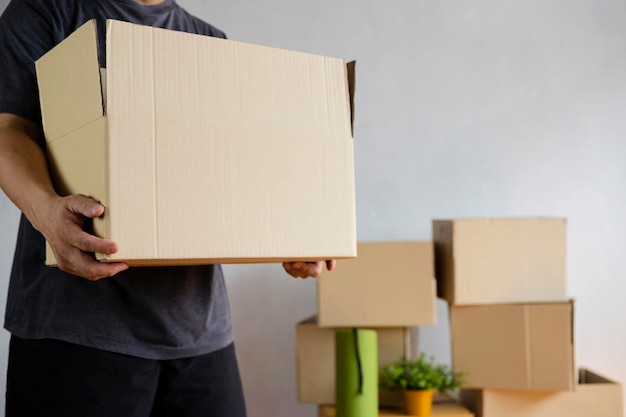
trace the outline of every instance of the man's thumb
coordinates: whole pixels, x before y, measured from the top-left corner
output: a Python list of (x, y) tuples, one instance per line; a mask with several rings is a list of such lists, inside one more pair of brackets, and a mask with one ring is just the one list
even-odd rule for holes
[(96, 201), (86, 196), (78, 195), (75, 199), (71, 200), (70, 205), (71, 203), (70, 209), (75, 212), (79, 213), (84, 216), (88, 218), (96, 218), (100, 216), (104, 213), (104, 206)]

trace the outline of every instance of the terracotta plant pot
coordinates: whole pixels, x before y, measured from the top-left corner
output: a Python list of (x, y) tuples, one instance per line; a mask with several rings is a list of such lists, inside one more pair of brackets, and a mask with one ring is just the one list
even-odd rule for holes
[(431, 415), (432, 411), (433, 397), (434, 392), (433, 388), (428, 390), (407, 390), (403, 391), (404, 404), (406, 413), (412, 416), (427, 417)]

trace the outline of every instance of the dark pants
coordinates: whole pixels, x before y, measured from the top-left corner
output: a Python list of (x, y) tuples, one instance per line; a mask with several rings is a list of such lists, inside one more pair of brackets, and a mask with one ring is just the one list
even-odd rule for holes
[(93, 349), (55, 340), (27, 340), (11, 336), (7, 380), (6, 417), (166, 417), (246, 417), (245, 406), (235, 353), (234, 345), (206, 355), (183, 359), (162, 361), (145, 359)]

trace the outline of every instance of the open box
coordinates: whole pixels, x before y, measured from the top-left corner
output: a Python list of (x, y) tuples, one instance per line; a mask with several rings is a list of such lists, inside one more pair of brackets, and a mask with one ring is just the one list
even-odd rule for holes
[[(94, 234), (115, 240), (121, 250), (112, 256), (96, 255), (101, 261), (123, 261), (133, 265), (195, 264), (221, 262), (266, 262), (347, 258), (356, 256), (356, 238), (352, 123), (353, 65), (339, 59), (108, 20), (106, 34), (106, 76), (101, 81), (95, 21), (89, 21), (36, 62), (50, 171), (57, 191), (63, 195), (81, 193), (103, 202), (107, 213), (93, 223)], [(47, 263), (54, 264), (53, 254), (48, 250)]]
[(578, 382), (574, 391), (566, 392), (519, 391), (511, 390), (461, 390), (461, 402), (475, 412), (477, 417), (591, 417), (623, 417), (623, 394), (621, 385), (587, 369), (580, 369), (578, 375)]

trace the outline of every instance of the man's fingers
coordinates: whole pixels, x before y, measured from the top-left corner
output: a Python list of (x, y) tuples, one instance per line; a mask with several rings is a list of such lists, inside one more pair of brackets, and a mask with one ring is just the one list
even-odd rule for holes
[(283, 266), (287, 273), (294, 277), (299, 278), (319, 277), (322, 273), (324, 262), (291, 262), (283, 263)]
[(96, 261), (92, 261), (87, 264), (82, 275), (86, 278), (93, 281), (105, 278), (111, 277), (119, 273), (128, 269), (128, 265), (123, 263), (103, 263)]
[(77, 250), (78, 256), (73, 267), (77, 269), (77, 275), (82, 276), (92, 281), (112, 276), (127, 269), (127, 265), (123, 263), (102, 263), (94, 259), (92, 253), (112, 254), (118, 252), (117, 244), (111, 240), (99, 238), (85, 232), (81, 231), (81, 235), (74, 246)]
[(104, 214), (104, 206), (93, 199), (83, 195), (72, 195), (65, 197), (59, 197), (52, 200), (47, 213), (43, 217), (47, 219), (45, 226), (42, 231), (51, 246), (56, 258), (58, 267), (64, 271), (91, 280), (95, 280), (112, 276), (128, 268), (125, 263), (102, 263), (95, 260), (94, 253), (109, 255), (118, 252), (118, 246), (113, 240), (103, 239), (86, 232), (83, 228), (86, 218), (95, 218)]
[(113, 241), (106, 239), (99, 238), (81, 230), (77, 236), (71, 239), (69, 243), (76, 248), (84, 252), (92, 253), (113, 254), (117, 252), (118, 250), (117, 244)]
[(306, 278), (305, 274), (304, 273), (301, 269), (302, 267), (301, 263), (291, 262), (284, 262), (283, 266), (286, 272), (290, 275), (295, 278)]
[(81, 217), (94, 218), (104, 214), (104, 208), (101, 204), (86, 196), (82, 195), (75, 195), (65, 199), (65, 208), (69, 213), (73, 213), (76, 217), (65, 218), (68, 222), (64, 227), (62, 240), (66, 244), (88, 253), (95, 253), (112, 254), (118, 251), (117, 244), (112, 240), (100, 238), (84, 231), (82, 228), (82, 222)]
[(328, 271), (332, 271), (335, 269), (336, 265), (336, 260), (327, 260), (326, 262), (326, 266)]
[(104, 206), (98, 202), (86, 196), (82, 195), (76, 195), (66, 200), (66, 207), (68, 211), (78, 214), (88, 218), (96, 218), (102, 216), (104, 213)]
[(128, 269), (128, 265), (120, 262), (110, 263), (105, 263), (97, 261), (87, 253), (76, 251), (72, 256), (65, 258), (57, 259), (58, 267), (63, 271), (94, 281), (104, 278), (111, 277), (119, 273)]
[(57, 259), (58, 267), (64, 271), (87, 279), (93, 281), (103, 278), (110, 277), (129, 268), (127, 264), (121, 263), (103, 263), (96, 261), (92, 255), (74, 248), (70, 250), (63, 253), (54, 253)]

